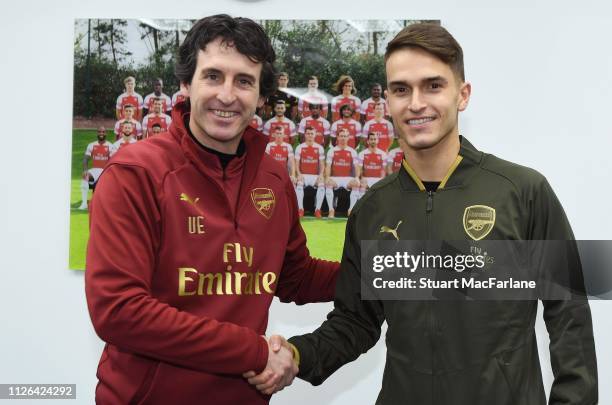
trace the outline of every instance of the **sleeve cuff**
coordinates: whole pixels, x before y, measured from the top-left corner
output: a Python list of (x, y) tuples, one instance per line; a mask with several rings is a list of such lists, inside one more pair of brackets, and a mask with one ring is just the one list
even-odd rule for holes
[(293, 358), (295, 362), (297, 367), (299, 368), (300, 364), (300, 353), (296, 346), (291, 343), (289, 343), (290, 346), (293, 354)]
[(298, 377), (310, 381), (304, 377), (311, 375), (314, 359), (313, 354), (311, 351), (312, 347), (304, 336), (295, 336), (288, 339), (289, 344), (293, 347), (295, 347), (294, 356), (295, 359), (296, 352), (299, 357), (297, 361), (298, 361), (298, 369), (299, 367)]
[(260, 336), (259, 348), (257, 354), (255, 372), (256, 370), (258, 374), (262, 372), (266, 367), (268, 359), (268, 346), (267, 342), (264, 338)]

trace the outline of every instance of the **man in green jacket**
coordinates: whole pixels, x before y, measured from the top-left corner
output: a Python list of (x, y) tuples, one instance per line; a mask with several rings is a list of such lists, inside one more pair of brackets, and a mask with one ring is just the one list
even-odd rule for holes
[[(341, 270), (337, 284), (334, 309), (316, 332), (288, 339), (299, 354), (299, 377), (316, 385), (321, 383), (341, 366), (354, 360), (378, 341), (383, 320), (388, 322), (386, 365), (377, 404), (538, 405), (546, 403), (534, 329), (538, 300), (506, 301), (457, 301), (365, 300), (362, 296), (362, 259), (362, 240), (573, 240), (572, 231), (562, 208), (546, 179), (538, 172), (479, 151), (458, 132), (458, 113), (467, 107), (472, 86), (464, 80), (462, 48), (442, 26), (431, 24), (414, 24), (405, 28), (388, 44), (385, 56), (390, 111), (404, 151), (403, 169), (376, 184), (358, 203), (348, 221)], [(550, 356), (555, 379), (550, 394), (550, 404), (594, 404), (598, 402), (596, 361), (590, 310), (586, 298), (575, 297), (561, 300), (543, 299), (543, 314), (550, 338)], [(263, 373), (249, 379), (260, 389), (277, 390), (283, 388)], [(277, 336), (275, 345), (289, 344)]]

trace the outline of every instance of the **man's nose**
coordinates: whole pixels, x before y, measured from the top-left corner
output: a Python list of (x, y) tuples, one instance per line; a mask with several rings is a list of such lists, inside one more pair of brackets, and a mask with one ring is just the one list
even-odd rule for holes
[(217, 99), (226, 105), (232, 104), (236, 100), (236, 96), (234, 92), (234, 87), (232, 81), (226, 80), (220, 88), (217, 95)]
[(418, 90), (414, 90), (411, 96), (409, 107), (409, 109), (413, 112), (417, 112), (422, 110), (426, 107), (426, 103), (423, 94)]

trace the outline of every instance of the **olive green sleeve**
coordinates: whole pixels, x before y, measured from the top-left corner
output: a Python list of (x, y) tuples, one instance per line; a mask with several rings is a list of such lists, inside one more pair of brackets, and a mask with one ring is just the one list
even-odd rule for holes
[(561, 205), (547, 181), (543, 178), (529, 199), (531, 207), (531, 240), (571, 241), (566, 244), (563, 260), (567, 262), (564, 268), (569, 269), (568, 280), (568, 300), (543, 300), (544, 318), (550, 339), (550, 356), (554, 379), (549, 398), (550, 405), (572, 404), (596, 404), (598, 400), (597, 366), (590, 308), (584, 292), (584, 284), (579, 257), (571, 228)]
[(318, 329), (311, 333), (290, 338), (289, 341), (296, 346), (300, 354), (300, 368), (299, 377), (315, 385), (319, 385), (327, 378), (343, 365), (354, 360), (360, 355), (370, 349), (379, 339), (384, 318), (382, 304), (378, 301), (361, 301), (361, 255), (360, 242), (357, 237), (355, 229), (355, 214), (347, 222), (346, 234), (340, 273), (338, 277), (333, 311), (328, 314), (327, 319)]

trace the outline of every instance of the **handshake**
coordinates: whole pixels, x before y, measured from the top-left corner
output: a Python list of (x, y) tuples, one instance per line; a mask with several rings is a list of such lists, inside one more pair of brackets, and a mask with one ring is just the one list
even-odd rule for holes
[(269, 349), (268, 359), (266, 367), (259, 375), (254, 371), (249, 371), (243, 374), (250, 384), (255, 386), (260, 392), (267, 395), (271, 395), (283, 389), (292, 383), (299, 370), (298, 368), (299, 362), (299, 355), (294, 347), (284, 338), (278, 335), (273, 335), (267, 340)]

